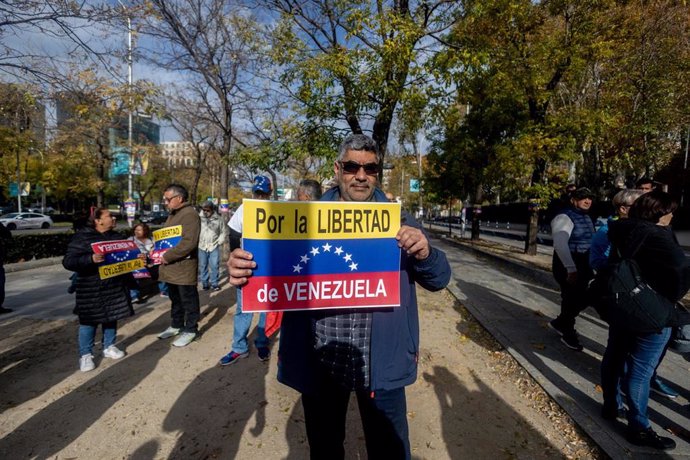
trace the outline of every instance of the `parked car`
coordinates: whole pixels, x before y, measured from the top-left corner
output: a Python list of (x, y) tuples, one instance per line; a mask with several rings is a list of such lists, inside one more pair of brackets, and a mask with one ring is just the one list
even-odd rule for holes
[(19, 213), (15, 212), (4, 215), (0, 217), (0, 221), (4, 226), (10, 230), (22, 229), (39, 228), (48, 229), (53, 223), (52, 219), (48, 216), (42, 214), (29, 212), (23, 212)]
[(167, 211), (154, 211), (147, 215), (140, 216), (140, 222), (150, 224), (160, 224), (164, 223), (167, 219), (169, 214)]

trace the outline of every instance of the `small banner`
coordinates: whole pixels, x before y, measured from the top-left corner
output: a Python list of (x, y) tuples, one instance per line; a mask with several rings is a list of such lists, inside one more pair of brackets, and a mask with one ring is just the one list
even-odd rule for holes
[(250, 312), (346, 308), (397, 307), (400, 303), (399, 294), (400, 251), (395, 237), (400, 227), (400, 203), (320, 202), (281, 202), (257, 200), (244, 200), (243, 248), (252, 253), (257, 266), (248, 282), (242, 289), (243, 311)]
[(98, 266), (100, 279), (105, 279), (131, 272), (145, 267), (145, 261), (138, 258), (140, 251), (136, 244), (130, 240), (115, 240), (111, 241), (92, 243), (91, 246), (95, 254), (104, 254), (105, 260)]
[(154, 248), (149, 255), (151, 262), (155, 265), (161, 264), (161, 258), (164, 253), (171, 248), (172, 248), (178, 245), (182, 237), (182, 225), (176, 225), (178, 226), (167, 227), (156, 230), (153, 233)]
[(151, 274), (147, 268), (143, 268), (133, 271), (132, 273), (135, 279), (147, 279), (151, 278)]

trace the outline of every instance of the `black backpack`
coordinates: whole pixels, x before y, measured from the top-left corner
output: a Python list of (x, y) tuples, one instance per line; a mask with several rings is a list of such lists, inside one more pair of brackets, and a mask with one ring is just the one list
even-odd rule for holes
[(644, 334), (657, 333), (671, 324), (675, 314), (675, 303), (656, 292), (642, 277), (639, 266), (633, 258), (646, 239), (647, 234), (629, 255), (618, 252), (619, 260), (610, 259), (609, 266), (606, 270), (606, 282), (602, 294), (601, 305), (606, 311), (605, 317), (608, 322), (636, 334)]

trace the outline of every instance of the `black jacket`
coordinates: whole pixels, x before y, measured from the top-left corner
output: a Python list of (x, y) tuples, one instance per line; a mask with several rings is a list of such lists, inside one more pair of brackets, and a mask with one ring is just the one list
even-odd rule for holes
[(77, 273), (76, 292), (76, 302), (74, 313), (78, 315), (80, 324), (92, 325), (114, 321), (128, 317), (134, 314), (128, 291), (132, 278), (130, 273), (106, 279), (101, 280), (98, 273), (98, 265), (92, 261), (93, 250), (90, 243), (122, 239), (121, 235), (111, 231), (102, 234), (88, 226), (74, 235), (68, 246), (67, 252), (63, 260), (63, 266), (67, 269)]
[(639, 249), (633, 258), (639, 265), (643, 279), (657, 292), (673, 302), (679, 301), (690, 290), (690, 264), (670, 227), (664, 227), (649, 222), (636, 219), (622, 219), (612, 222), (609, 226), (609, 238), (612, 244), (610, 257), (615, 258), (619, 250), (625, 257), (639, 245)]

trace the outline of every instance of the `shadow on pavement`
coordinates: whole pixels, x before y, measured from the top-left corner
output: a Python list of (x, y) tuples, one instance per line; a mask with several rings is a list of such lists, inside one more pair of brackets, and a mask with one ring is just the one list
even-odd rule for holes
[[(466, 386), (451, 372), (446, 368), (441, 366), (433, 366), (433, 373), (423, 373), (424, 380), (432, 384), (441, 408), (442, 435), (446, 445), (448, 456), (453, 459), (470, 458), (512, 458), (516, 456), (535, 459), (551, 459), (559, 456), (560, 451), (556, 448), (524, 419), (519, 415), (497, 394), (472, 372), (472, 376), (477, 389), (471, 389)], [(481, 413), (473, 413), (464, 409), (470, 402), (474, 406), (482, 407)], [(519, 430), (514, 424), (517, 417)], [(497, 433), (502, 438), (497, 440)]]
[[(163, 422), (163, 431), (168, 432), (180, 432), (179, 437), (168, 458), (173, 459), (208, 458), (236, 458), (241, 443), (261, 443), (261, 435), (266, 429), (266, 409), (267, 401), (265, 381), (270, 365), (275, 365), (275, 354), (268, 363), (258, 361), (255, 350), (251, 349), (250, 356), (226, 367), (215, 365), (197, 376), (178, 398)], [(249, 429), (250, 435), (243, 438), (243, 431), (253, 420), (253, 424)], [(222, 317), (222, 313), (217, 309), (213, 319)], [(233, 334), (229, 330), (229, 338)]]
[[(17, 318), (0, 329), (0, 335), (13, 341), (15, 346), (0, 353), (0, 369), (5, 369), (0, 375), (2, 382), (0, 389), (0, 413), (41, 395), (49, 389), (74, 373), (78, 361), (77, 340), (77, 326), (76, 322), (61, 321), (59, 326), (36, 333), (36, 328), (49, 327), (47, 323), (36, 326), (36, 321), (22, 318)], [(75, 343), (68, 358), (64, 357), (64, 348), (54, 346), (55, 343)], [(35, 383), (29, 386), (24, 384), (26, 378), (31, 380)], [(69, 359), (70, 365), (65, 364), (65, 359)], [(16, 337), (23, 338), (16, 341)]]
[[(45, 458), (51, 457), (71, 443), (96, 422), (103, 414), (143, 380), (155, 368), (159, 361), (170, 349), (169, 343), (162, 341), (154, 341), (143, 350), (114, 363), (64, 396), (48, 405), (19, 426), (0, 441), (0, 458), (15, 458), (22, 457)], [(130, 344), (146, 336), (153, 335), (163, 329), (168, 321), (169, 314), (162, 314), (134, 334), (117, 343), (125, 349)], [(74, 373), (77, 363), (76, 358), (69, 367)], [(76, 327), (72, 339), (76, 351)], [(40, 368), (35, 371), (43, 372)], [(99, 357), (97, 364), (101, 362)]]

